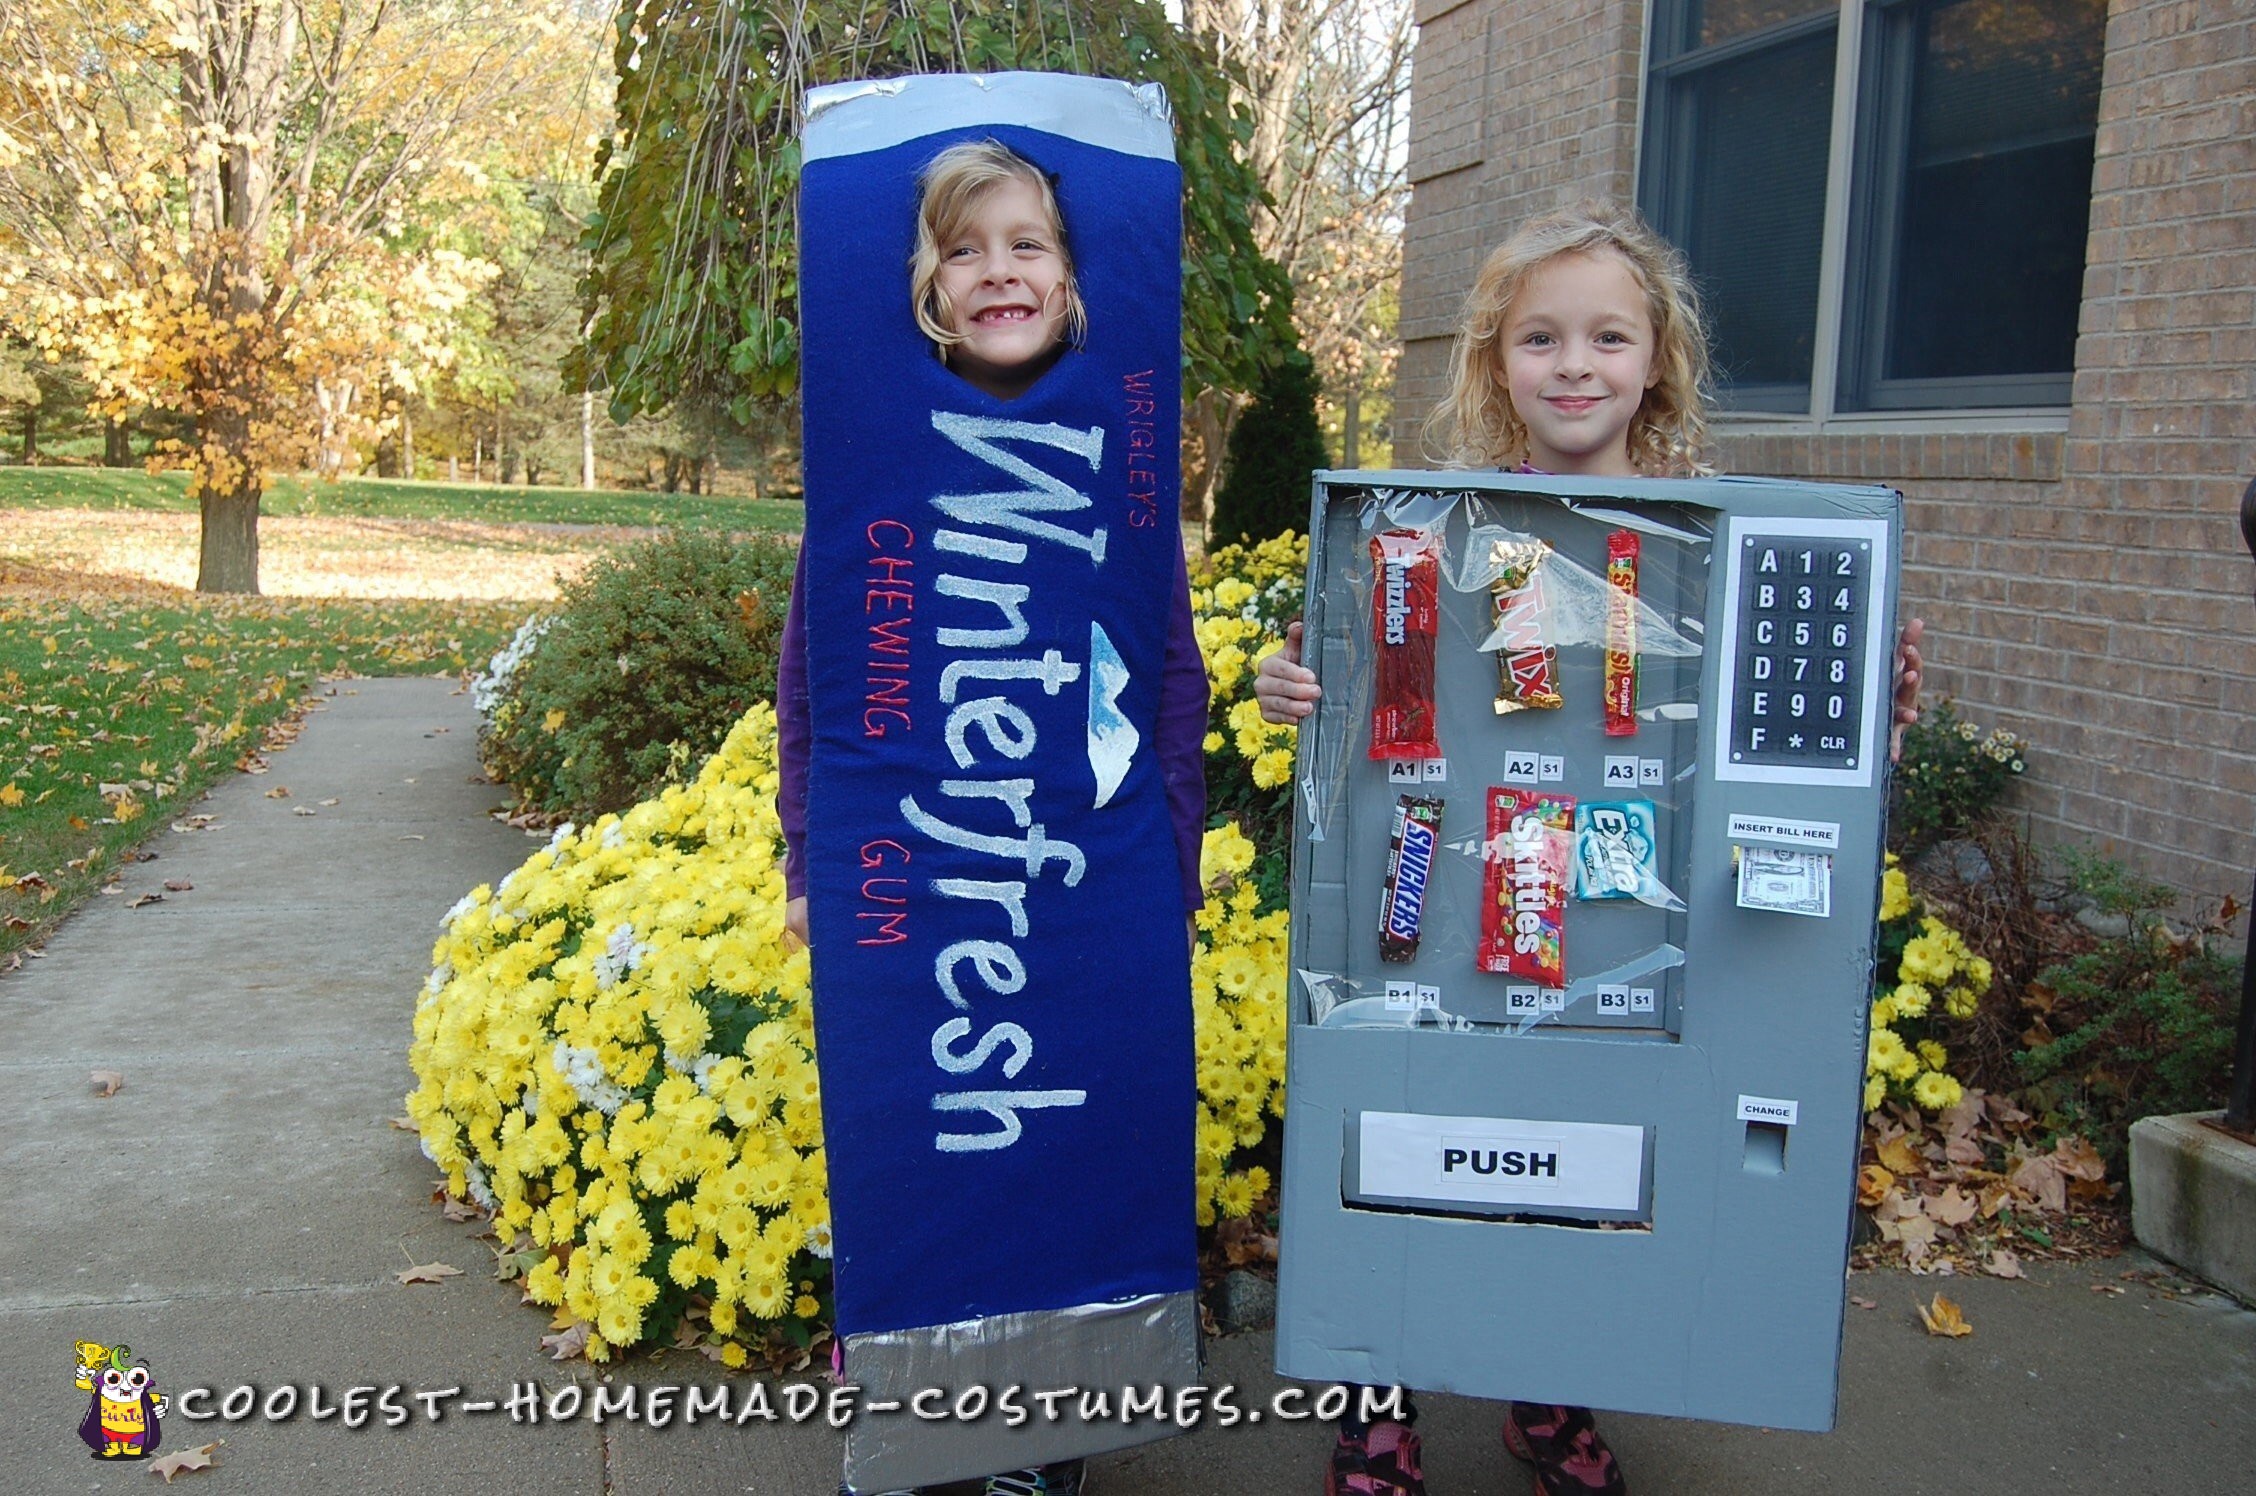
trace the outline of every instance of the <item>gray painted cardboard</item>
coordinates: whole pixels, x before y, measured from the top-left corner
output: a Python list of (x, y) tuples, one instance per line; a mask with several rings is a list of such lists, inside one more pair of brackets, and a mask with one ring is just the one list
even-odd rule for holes
[[(1892, 490), (1756, 480), (1617, 480), (1408, 472), (1317, 474), (1306, 624), (1325, 699), (1301, 732), (1293, 885), (1293, 985), (1277, 1359), (1280, 1373), (1804, 1429), (1830, 1428), (1834, 1411), (1882, 854), (1901, 504)], [(1437, 701), (1447, 778), (1422, 790), (1445, 796), (1442, 863), (1429, 889), (1418, 956), (1407, 967), (1379, 961), (1380, 890), (1398, 785), (1369, 760), (1371, 535), (1391, 522), (1442, 523), (1447, 573), (1463, 562), (1470, 524), (1485, 519), (1553, 541), (1561, 567), (1603, 565), (1605, 533), (1626, 523), (1645, 531), (1639, 591), (1651, 624), (1670, 626), (1700, 653), (1644, 660), (1638, 735), (1611, 739), (1601, 732), (1599, 646), (1560, 647), (1561, 710), (1496, 716), (1494, 658), (1477, 650), (1490, 599), (1443, 584)], [(1859, 701), (1860, 783), (1779, 783), (1718, 778), (1722, 638), (1737, 623), (1726, 585), (1730, 540), (1807, 521), (1861, 525), (1873, 602), (1856, 619), (1865, 658), (1878, 660)], [(1565, 760), (1556, 788), (1581, 798), (1617, 798), (1599, 779), (1606, 756), (1663, 758), (1663, 783), (1639, 791), (1658, 807), (1661, 871), (1683, 911), (1568, 903), (1566, 1012), (1507, 1021), (1494, 991), (1514, 980), (1475, 971), (1470, 955), (1480, 907), (1481, 797), (1507, 744)], [(1632, 1208), (1600, 1212), (1468, 1204), (1359, 1190), (1359, 1119), (1386, 1112), (1642, 1128), (1642, 1167)], [(1737, 906), (1732, 815), (1836, 825), (1829, 917), (1817, 918)], [(1661, 965), (1636, 980), (1658, 990), (1652, 1014), (1597, 1016), (1591, 971), (1633, 964), (1641, 950)], [(1369, 1000), (1391, 979), (1440, 988), (1439, 1009), (1400, 1011)], [(1762, 1100), (1793, 1102), (1791, 1126), (1768, 1121)]]

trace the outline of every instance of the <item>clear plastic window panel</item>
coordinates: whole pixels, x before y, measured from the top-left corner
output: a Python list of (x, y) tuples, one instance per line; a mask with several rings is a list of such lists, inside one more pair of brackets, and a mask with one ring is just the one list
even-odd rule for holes
[(1502, 1036), (1613, 1029), (1668, 1042), (1679, 1034), (1690, 818), (1714, 512), (1694, 505), (1543, 493), (1540, 479), (1515, 479), (1515, 491), (1488, 491), (1436, 474), (1432, 485), (1326, 482), (1322, 529), (1312, 549), (1305, 655), (1325, 694), (1301, 730), (1295, 878), (1300, 890), (1294, 1021), (1346, 1028), (1403, 1027)]

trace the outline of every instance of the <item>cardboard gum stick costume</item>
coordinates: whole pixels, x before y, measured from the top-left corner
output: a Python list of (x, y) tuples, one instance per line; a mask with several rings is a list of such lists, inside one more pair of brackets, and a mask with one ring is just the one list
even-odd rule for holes
[[(1180, 190), (1166, 102), (1157, 89), (1076, 77), (924, 76), (812, 90), (801, 198), (808, 682), (813, 731), (808, 794), (807, 879), (840, 1337), (864, 1406), (928, 1389), (1103, 1387), (1196, 1381), (1191, 1008), (1177, 851), (1154, 747), (1168, 603), (1179, 568)], [(1028, 392), (1006, 403), (952, 374), (915, 323), (909, 282), (921, 170), (945, 147), (992, 138), (1051, 176), (1089, 329)], [(965, 1423), (865, 1414), (848, 1430), (847, 1477), (862, 1491), (930, 1484), (1117, 1448), (1173, 1432), (1155, 1420), (1082, 1422), (1061, 1402), (1061, 1418)]]

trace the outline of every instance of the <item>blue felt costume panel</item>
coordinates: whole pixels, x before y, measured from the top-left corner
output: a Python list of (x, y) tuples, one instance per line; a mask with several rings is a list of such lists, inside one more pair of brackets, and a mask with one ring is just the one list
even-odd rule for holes
[[(908, 106), (887, 84), (811, 124), (801, 197), (810, 759), (807, 870), (840, 1334), (850, 1336), (1183, 1292), (1196, 1287), (1191, 1205), (1194, 1098), (1187, 953), (1175, 843), (1153, 748), (1170, 588), (1182, 563), (1177, 513), (1180, 354), (1179, 175), (1171, 157), (1123, 149), (1109, 125), (1073, 138), (1070, 107), (1052, 129)], [(950, 372), (915, 323), (909, 285), (920, 172), (947, 145), (997, 139), (1052, 176), (1088, 320), (1087, 335), (1019, 399), (1001, 402)]]

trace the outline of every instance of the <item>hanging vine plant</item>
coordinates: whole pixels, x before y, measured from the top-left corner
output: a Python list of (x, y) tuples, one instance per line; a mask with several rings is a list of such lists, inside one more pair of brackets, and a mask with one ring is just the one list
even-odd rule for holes
[(681, 403), (722, 407), (744, 423), (759, 404), (789, 402), (799, 382), (797, 209), (799, 139), (806, 89), (835, 81), (946, 71), (1051, 70), (1162, 84), (1172, 102), (1184, 185), (1184, 375), (1186, 390), (1246, 390), (1291, 341), (1289, 280), (1256, 246), (1252, 215), (1265, 198), (1243, 154), (1253, 127), (1214, 56), (1151, 0), (816, 0), (781, 6), (762, 0), (645, 0), (620, 7), (616, 35), (617, 129), (598, 154), (599, 204), (585, 234), (591, 263), (583, 288), (591, 329), (570, 376), (609, 390), (616, 419)]

